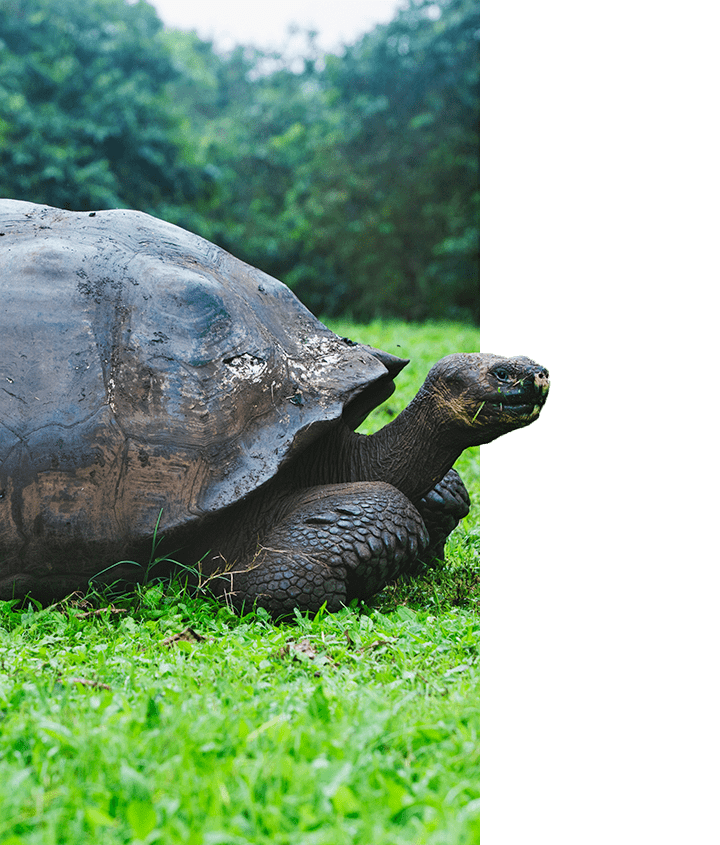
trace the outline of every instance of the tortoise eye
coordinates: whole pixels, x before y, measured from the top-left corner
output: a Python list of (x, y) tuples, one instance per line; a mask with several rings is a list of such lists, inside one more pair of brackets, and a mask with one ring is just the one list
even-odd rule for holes
[(494, 371), (495, 378), (501, 381), (508, 381), (510, 378), (509, 374), (507, 370), (503, 368), (499, 368)]

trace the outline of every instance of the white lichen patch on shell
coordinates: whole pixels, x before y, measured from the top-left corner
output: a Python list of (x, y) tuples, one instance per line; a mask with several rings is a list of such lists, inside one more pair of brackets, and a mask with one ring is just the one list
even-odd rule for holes
[(230, 376), (230, 379), (238, 379), (255, 383), (261, 380), (268, 367), (267, 362), (249, 353), (244, 353), (225, 360), (226, 370), (224, 376)]
[(118, 408), (115, 399), (115, 391), (116, 387), (114, 378), (110, 375), (107, 379), (106, 384), (106, 392), (109, 406), (113, 414), (117, 416)]
[(302, 346), (308, 353), (307, 357), (301, 360), (288, 358), (288, 370), (293, 379), (300, 383), (306, 382), (314, 385), (327, 374), (332, 377), (340, 364), (346, 359), (348, 349), (339, 343), (337, 338), (320, 335), (310, 335), (302, 339)]

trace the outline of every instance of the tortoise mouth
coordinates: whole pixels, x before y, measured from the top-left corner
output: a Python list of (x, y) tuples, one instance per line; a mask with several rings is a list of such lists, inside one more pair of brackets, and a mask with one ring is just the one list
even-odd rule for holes
[(515, 416), (524, 417), (534, 417), (539, 415), (542, 405), (540, 401), (532, 400), (528, 402), (507, 402), (493, 403), (498, 405), (500, 412), (509, 413)]
[(529, 404), (505, 406), (515, 414), (519, 416), (533, 418), (539, 415), (542, 405), (537, 402), (531, 405)]
[(523, 416), (528, 415), (537, 416), (545, 403), (549, 390), (549, 384), (546, 379), (541, 380), (536, 377), (534, 380), (524, 379), (512, 386), (507, 390), (500, 390), (491, 396), (488, 401), (495, 406), (499, 406), (500, 410)]
[(527, 392), (507, 392), (509, 393), (498, 394), (491, 399), (487, 400), (487, 404), (500, 413), (523, 418), (534, 418), (538, 416), (545, 402), (545, 396), (539, 396), (533, 392), (529, 396)]

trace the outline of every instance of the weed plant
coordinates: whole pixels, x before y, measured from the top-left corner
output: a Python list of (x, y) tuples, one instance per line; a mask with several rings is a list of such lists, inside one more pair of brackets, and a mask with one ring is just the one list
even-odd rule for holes
[[(5, 845), (64, 843), (181, 843), (185, 845), (343, 845), (349, 843), (384, 845), (473, 845), (478, 842), (478, 749), (479, 523), (475, 509), (449, 540), (446, 559), (417, 579), (392, 583), (370, 606), (360, 603), (334, 614), (299, 615), (288, 623), (273, 624), (262, 610), (241, 618), (215, 599), (190, 595), (180, 582), (151, 582), (119, 598), (92, 591), (44, 609), (30, 602), (0, 602), (0, 844)], [(451, 324), (418, 326), (381, 322), (365, 327), (331, 323), (341, 333), (414, 359), (400, 378), (397, 393), (363, 425), (366, 431), (378, 427), (408, 403), (433, 362), (447, 352), (475, 349), (476, 333)], [(469, 450), (458, 465), (475, 500), (478, 494), (477, 450)]]

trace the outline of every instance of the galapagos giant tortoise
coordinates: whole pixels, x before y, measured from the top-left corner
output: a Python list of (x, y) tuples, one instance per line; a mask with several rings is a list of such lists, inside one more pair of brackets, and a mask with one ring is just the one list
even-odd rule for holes
[(355, 597), (368, 598), (427, 552), (440, 553), (447, 534), (467, 511), (469, 498), (452, 466), (465, 447), (484, 443), (536, 420), (548, 392), (548, 372), (528, 359), (476, 354), (453, 354), (434, 365), (418, 395), (396, 419), (371, 437), (353, 430), (393, 389), (393, 378), (407, 361), (337, 336), (314, 317), (283, 284), (197, 236), (137, 211), (70, 212), (20, 201), (2, 200), (0, 204), (0, 263), (2, 355), (0, 365), (0, 599), (29, 595), (48, 602), (88, 585), (89, 580), (136, 580), (145, 573), (127, 561), (149, 562), (160, 534), (167, 558), (198, 568), (202, 581), (241, 608), (259, 604), (276, 616), (298, 608), (335, 610)]

